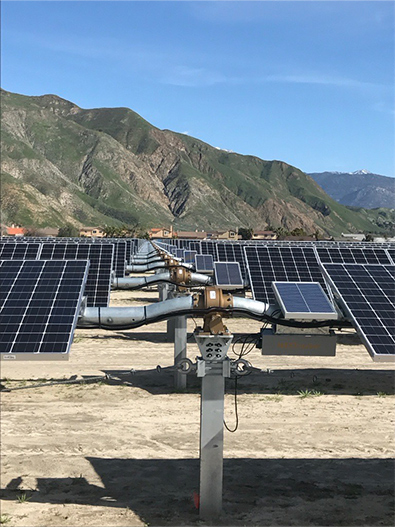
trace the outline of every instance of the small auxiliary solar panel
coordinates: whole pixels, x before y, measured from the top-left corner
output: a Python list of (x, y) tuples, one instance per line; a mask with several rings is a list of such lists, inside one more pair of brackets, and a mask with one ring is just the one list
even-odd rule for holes
[(322, 264), (328, 277), (331, 287), (355, 328), (361, 337), (374, 360), (395, 361), (395, 265), (345, 264)]
[(113, 244), (98, 243), (92, 244), (60, 243), (58, 244), (47, 243), (43, 243), (40, 260), (55, 260), (59, 259), (70, 260), (90, 260), (89, 271), (84, 294), (87, 298), (87, 307), (107, 307), (109, 302), (111, 281), (111, 274), (114, 248)]
[(184, 252), (184, 262), (187, 263), (191, 264), (195, 264), (195, 255), (197, 254), (196, 251), (192, 251), (186, 250)]
[(380, 248), (367, 248), (343, 247), (335, 248), (319, 247), (316, 249), (320, 260), (323, 263), (347, 263), (370, 264), (391, 264), (390, 258), (384, 249)]
[(238, 289), (243, 288), (243, 279), (241, 275), (240, 267), (238, 262), (214, 262), (214, 269), (215, 281), (216, 285), (222, 288), (227, 289)]
[(196, 272), (207, 273), (205, 274), (211, 273), (212, 275), (213, 271), (213, 259), (212, 255), (202, 255), (196, 254), (195, 257), (195, 268)]
[(338, 315), (334, 307), (318, 282), (273, 282), (272, 287), (285, 319), (323, 320), (330, 320), (337, 319)]
[(53, 260), (49, 261), (37, 260), (2, 260), (0, 264), (0, 349), (3, 359), (63, 359), (67, 358), (78, 316), (88, 271), (89, 261)]
[(275, 296), (271, 284), (276, 281), (301, 282), (319, 282), (326, 293), (327, 289), (315, 252), (312, 247), (289, 247), (261, 246), (245, 246), (244, 248), (251, 287), (254, 299), (260, 301), (267, 303), (275, 303)]
[(0, 260), (17, 259), (27, 260), (28, 259), (37, 259), (41, 249), (41, 243), (22, 243), (0, 242)]

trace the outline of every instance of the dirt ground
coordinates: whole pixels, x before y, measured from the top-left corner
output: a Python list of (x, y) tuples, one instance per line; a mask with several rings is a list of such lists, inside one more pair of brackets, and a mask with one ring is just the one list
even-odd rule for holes
[[(167, 342), (166, 321), (129, 331), (77, 330), (68, 362), (2, 362), (1, 383), (12, 390), (1, 394), (1, 430), (2, 478), (1, 525), (20, 527), (186, 525), (205, 525), (199, 518), (196, 501), (199, 490), (199, 448), (200, 380), (189, 375), (187, 390), (175, 390), (172, 371), (174, 344)], [(374, 362), (351, 330), (339, 334), (336, 357), (263, 357), (259, 349), (253, 347), (247, 358), (257, 370), (239, 380), (237, 398), (239, 425), (236, 433), (225, 431), (223, 513), (216, 525), (267, 526), (394, 525), (394, 365)], [(112, 292), (112, 305), (139, 305), (155, 301), (159, 295), (153, 291)], [(227, 325), (236, 338), (245, 333), (258, 333), (261, 324), (253, 319), (229, 319)], [(225, 403), (226, 422), (230, 428), (235, 426), (234, 380), (227, 380)], [(196, 324), (191, 318), (188, 322), (188, 355), (192, 360), (199, 354), (191, 333)], [(84, 384), (57, 384), (39, 387), (40, 382), (84, 379)]]

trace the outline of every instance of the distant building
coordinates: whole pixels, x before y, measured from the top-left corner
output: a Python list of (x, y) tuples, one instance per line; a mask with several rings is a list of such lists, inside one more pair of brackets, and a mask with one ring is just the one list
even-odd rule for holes
[(237, 231), (233, 230), (223, 230), (219, 231), (215, 231), (207, 232), (207, 239), (225, 239), (236, 240), (238, 239), (238, 235)]
[(102, 238), (100, 237), (105, 237), (105, 233), (101, 228), (97, 227), (83, 227), (85, 228), (81, 228), (79, 233), (80, 237), (97, 237)]
[(179, 231), (175, 234), (177, 234), (177, 238), (182, 239), (189, 239), (193, 240), (195, 239), (199, 240), (203, 240), (207, 238), (207, 233), (203, 231)]
[(12, 226), (8, 227), (9, 226), (4, 226), (4, 231), (2, 227), (2, 232), (4, 232), (4, 235), (9, 236), (13, 236), (17, 237), (24, 236), (26, 232), (26, 229), (22, 227), (17, 226), (13, 224)]
[(153, 228), (148, 231), (150, 238), (173, 238), (176, 234), (177, 233), (173, 232), (173, 228), (171, 225), (170, 228)]
[(273, 231), (254, 231), (252, 235), (252, 239), (255, 240), (273, 240), (277, 239), (277, 234)]

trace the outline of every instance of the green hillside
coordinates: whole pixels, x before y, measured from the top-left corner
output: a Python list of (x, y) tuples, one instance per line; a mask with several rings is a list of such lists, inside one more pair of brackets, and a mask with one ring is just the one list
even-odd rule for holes
[(281, 161), (265, 161), (258, 158), (220, 150), (189, 136), (155, 128), (132, 110), (125, 108), (82, 109), (70, 102), (53, 95), (29, 97), (2, 91), (2, 197), (3, 221), (39, 226), (61, 226), (66, 221), (78, 226), (129, 223), (148, 227), (173, 224), (174, 228), (199, 229), (245, 226), (261, 229), (268, 226), (290, 230), (301, 228), (310, 233), (317, 231), (333, 235), (348, 231), (367, 231), (380, 232), (390, 229), (394, 219), (394, 211), (354, 209), (341, 205), (329, 197), (314, 180), (298, 169)]

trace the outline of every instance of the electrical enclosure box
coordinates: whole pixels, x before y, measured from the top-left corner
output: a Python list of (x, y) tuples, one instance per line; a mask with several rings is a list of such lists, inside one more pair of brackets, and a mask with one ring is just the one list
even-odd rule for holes
[(262, 355), (319, 356), (336, 356), (336, 336), (334, 332), (330, 331), (326, 334), (303, 333), (299, 334), (295, 333), (276, 333), (271, 329), (264, 329), (261, 334), (262, 338)]

